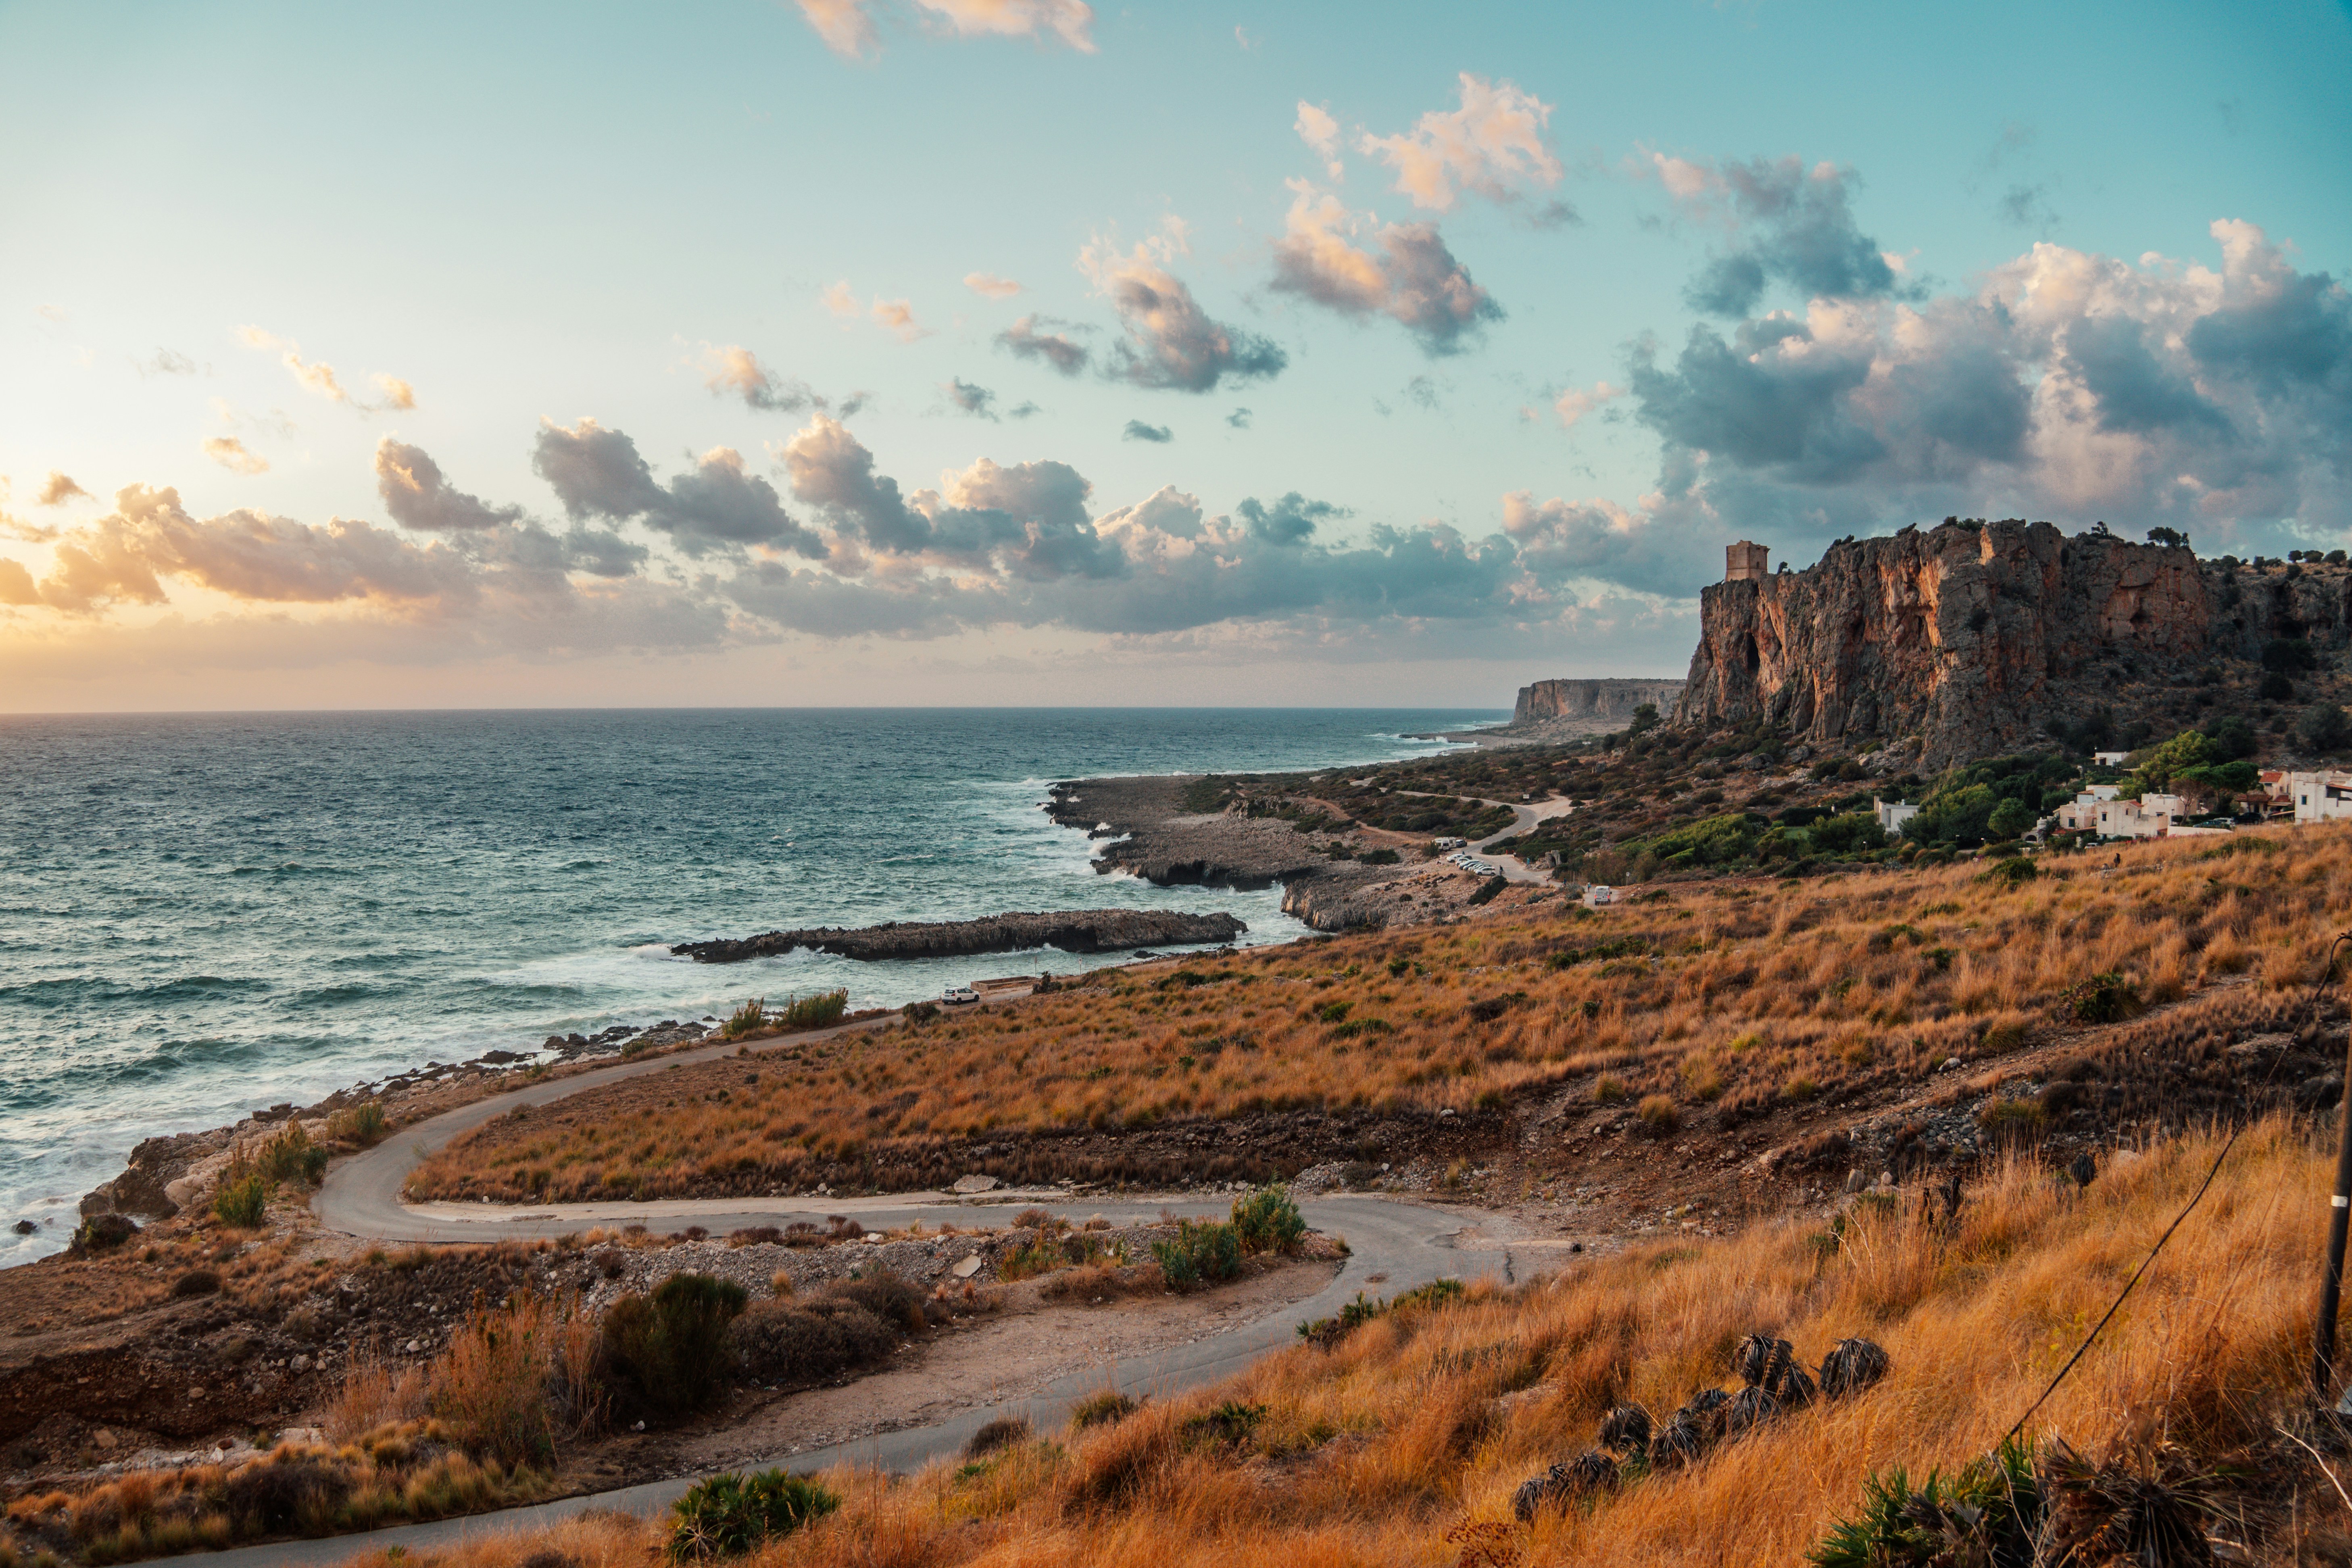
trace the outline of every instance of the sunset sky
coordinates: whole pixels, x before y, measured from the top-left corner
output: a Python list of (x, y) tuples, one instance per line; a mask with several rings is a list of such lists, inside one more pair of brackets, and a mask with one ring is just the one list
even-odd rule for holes
[(475, 705), (1180, 704), (1502, 705), (1528, 679), (1682, 673), (1726, 542), (1748, 536), (1803, 566), (1831, 540), (1961, 514), (2186, 529), (2205, 554), (2352, 543), (2352, 16), (2343, 5), (1918, 7), (1778, 3), (1412, 6), (1018, 0), (718, 0), (697, 5), (5, 3), (0, 11), (0, 711)]

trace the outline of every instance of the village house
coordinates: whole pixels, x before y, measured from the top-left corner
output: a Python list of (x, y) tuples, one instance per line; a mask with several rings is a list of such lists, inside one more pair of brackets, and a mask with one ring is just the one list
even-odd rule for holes
[(2112, 784), (2092, 785), (2079, 794), (2074, 800), (2061, 806), (2056, 814), (2058, 830), (2073, 832), (2095, 830), (2099, 823), (2099, 808), (2103, 804), (2114, 801), (2119, 793), (2120, 786)]
[(1891, 802), (1873, 798), (1877, 824), (1890, 839), (1898, 837), (1904, 825), (1918, 815), (1920, 808), (1917, 805), (1898, 801)]
[(2174, 820), (2184, 814), (2181, 798), (2174, 795), (2149, 794), (2136, 801), (2107, 798), (2097, 803), (2094, 830), (2101, 838), (2164, 838), (2175, 834)]
[(2307, 772), (2291, 772), (2286, 774), (2287, 793), (2292, 798), (2294, 819), (2298, 824), (2352, 818), (2352, 773), (2333, 770)]

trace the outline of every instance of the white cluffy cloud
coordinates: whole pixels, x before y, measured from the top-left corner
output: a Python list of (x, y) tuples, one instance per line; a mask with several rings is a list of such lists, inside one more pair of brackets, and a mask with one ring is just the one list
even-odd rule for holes
[(1463, 192), (1473, 192), (1496, 201), (1510, 201), (1533, 187), (1556, 185), (1563, 176), (1562, 164), (1546, 143), (1545, 129), (1553, 107), (1506, 79), (1496, 83), (1465, 72), (1459, 74), (1460, 109), (1424, 113), (1411, 132), (1387, 137), (1361, 134), (1360, 150), (1390, 164), (1395, 174), (1395, 188), (1412, 198), (1416, 206), (1442, 212), (1454, 208)]
[(1405, 326), (1432, 355), (1455, 352), (1466, 335), (1504, 312), (1449, 251), (1433, 223), (1379, 226), (1376, 217), (1349, 212), (1334, 195), (1296, 180), (1285, 237), (1274, 246), (1275, 289), (1296, 294), (1348, 315), (1386, 314)]
[[(1096, 52), (1090, 31), (1095, 13), (1083, 0), (913, 0), (922, 16), (947, 36), (1053, 38), (1081, 53)], [(879, 40), (875, 20), (876, 0), (797, 0), (805, 21), (830, 49), (846, 58), (859, 58), (879, 51)]]
[(238, 338), (249, 347), (262, 352), (278, 353), (289, 373), (306, 390), (331, 402), (346, 405), (364, 413), (415, 409), (415, 402), (411, 384), (399, 377), (379, 373), (371, 377), (384, 401), (375, 405), (354, 402), (331, 363), (303, 360), (298, 344), (249, 323), (238, 329)]
[(1343, 167), (1339, 157), (1339, 125), (1327, 110), (1301, 100), (1298, 103), (1295, 129), (1302, 141), (1324, 161), (1327, 176), (1336, 182), (1342, 176)]

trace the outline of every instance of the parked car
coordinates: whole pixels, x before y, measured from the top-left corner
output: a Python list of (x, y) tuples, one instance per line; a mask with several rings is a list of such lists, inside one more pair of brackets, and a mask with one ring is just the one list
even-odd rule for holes
[(943, 990), (940, 999), (943, 1005), (955, 1005), (977, 1003), (980, 999), (975, 990), (966, 984), (950, 984)]

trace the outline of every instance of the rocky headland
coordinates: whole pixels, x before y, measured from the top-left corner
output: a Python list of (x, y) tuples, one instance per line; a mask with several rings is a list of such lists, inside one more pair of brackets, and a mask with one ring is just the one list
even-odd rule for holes
[(872, 927), (779, 931), (742, 939), (726, 939), (675, 945), (671, 952), (704, 963), (733, 963), (804, 949), (865, 961), (957, 957), (1050, 947), (1071, 952), (1087, 953), (1164, 946), (1223, 944), (1247, 931), (1246, 923), (1227, 913), (1195, 914), (1174, 911), (1098, 910), (1058, 912), (1013, 912), (960, 921), (890, 922)]
[(2184, 544), (2137, 543), (2100, 531), (2067, 537), (2049, 522), (1961, 521), (1832, 544), (1814, 567), (1711, 584), (1701, 595), (1701, 629), (1677, 722), (1704, 729), (1764, 723), (1816, 747), (1900, 739), (1915, 742), (1923, 771), (2009, 749), (2116, 700), (2118, 689), (2135, 679), (2179, 687), (2216, 659), (2257, 659), (2273, 638), (2340, 646), (2352, 626), (2352, 572), (2338, 564), (2200, 560)]

